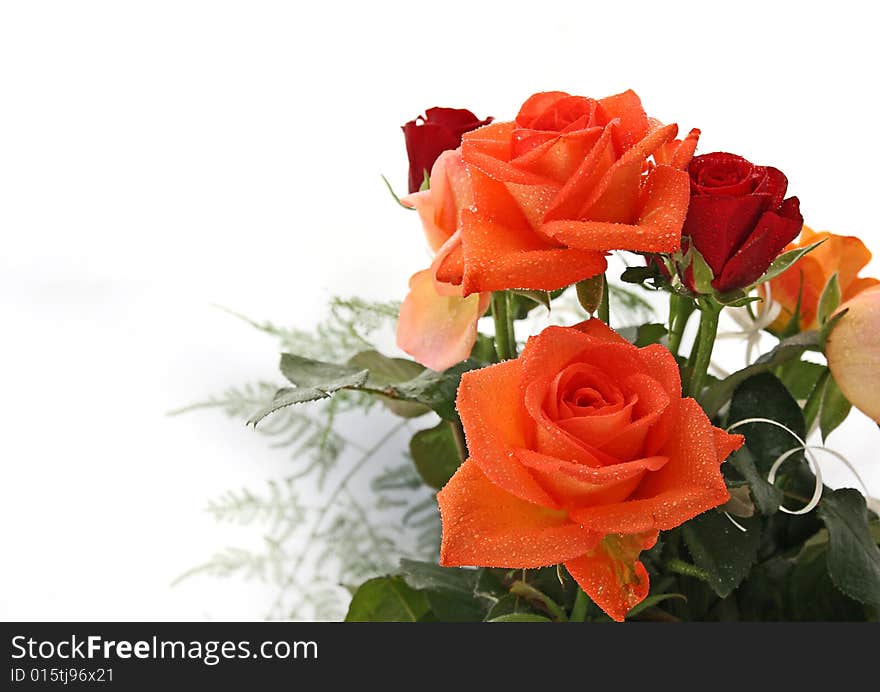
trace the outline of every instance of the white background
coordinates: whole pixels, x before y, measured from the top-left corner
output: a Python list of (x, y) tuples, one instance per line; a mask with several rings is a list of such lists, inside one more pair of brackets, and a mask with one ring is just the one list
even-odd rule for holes
[[(383, 172), (403, 191), (407, 166), (399, 125), (432, 105), (469, 107), (479, 115), (511, 119), (522, 100), (535, 91), (557, 89), (598, 97), (634, 87), (652, 116), (703, 130), (700, 151), (728, 150), (784, 170), (811, 226), (861, 236), (880, 255), (876, 200), (878, 43), (868, 3), (745, 2), (543, 3), (429, 2), (381, 3), (209, 2), (44, 2), (32, 0), (0, 4), (0, 419), (2, 569), (0, 619), (145, 619), (260, 618), (264, 606), (253, 587), (205, 579), (170, 589), (170, 580), (228, 542), (228, 531), (202, 511), (208, 497), (273, 475), (283, 461), (268, 453), (252, 432), (213, 413), (170, 419), (164, 413), (235, 383), (274, 376), (274, 343), (211, 307), (216, 302), (260, 319), (311, 326), (333, 294), (400, 300), (410, 273), (427, 264), (419, 224), (389, 201), (378, 175)], [(857, 459), (876, 495), (880, 492), (877, 429), (858, 414), (831, 443)]]

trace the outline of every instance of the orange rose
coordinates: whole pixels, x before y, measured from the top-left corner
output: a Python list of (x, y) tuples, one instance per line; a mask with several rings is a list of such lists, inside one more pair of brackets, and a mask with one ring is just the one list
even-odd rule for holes
[(775, 333), (781, 332), (789, 322), (797, 306), (799, 293), (801, 297), (800, 312), (800, 330), (818, 328), (817, 315), (819, 299), (829, 279), (837, 272), (843, 302), (847, 301), (865, 289), (880, 283), (876, 278), (861, 278), (856, 275), (871, 260), (871, 253), (858, 237), (837, 235), (829, 232), (816, 232), (804, 225), (799, 239), (787, 247), (786, 251), (807, 246), (824, 239), (824, 243), (799, 260), (783, 273), (769, 282), (772, 300), (782, 307), (781, 313), (768, 329)]
[(474, 205), (461, 213), (461, 245), (438, 266), (438, 279), (463, 286), (464, 294), (513, 288), (553, 290), (600, 273), (606, 268), (604, 253), (614, 249), (648, 252), (671, 252), (678, 248), (691, 189), (685, 169), (691, 158), (700, 131), (693, 130), (683, 143), (675, 141), (677, 125), (662, 125), (648, 118), (636, 93), (629, 91), (599, 100), (557, 92), (537, 93), (525, 101), (515, 121), (494, 123), (463, 135), (462, 154), (473, 188)]
[(438, 496), (443, 526), (441, 565), (533, 568), (562, 563), (589, 596), (617, 621), (648, 594), (648, 575), (637, 556), (655, 544), (659, 531), (669, 529), (729, 499), (719, 466), (728, 455), (740, 447), (744, 438), (715, 429), (694, 399), (682, 398), (678, 367), (669, 351), (658, 344), (638, 349), (595, 318), (573, 328), (551, 327), (529, 340), (520, 358), (463, 374), (457, 400), (470, 455)]

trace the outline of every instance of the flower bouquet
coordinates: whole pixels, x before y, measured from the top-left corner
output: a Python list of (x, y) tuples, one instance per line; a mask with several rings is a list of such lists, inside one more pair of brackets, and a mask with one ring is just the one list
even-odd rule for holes
[[(288, 407), (353, 395), (380, 402), (405, 420), (433, 416), (411, 437), (410, 452), (421, 481), (437, 492), (429, 511), (441, 514), (442, 538), (434, 561), (404, 560), (392, 571), (352, 585), (347, 620), (463, 621), (744, 620), (877, 620), (880, 606), (880, 525), (866, 488), (831, 490), (822, 483), (820, 454), (855, 467), (833, 449), (806, 441), (815, 427), (825, 439), (856, 408), (880, 422), (880, 281), (857, 276), (871, 256), (859, 238), (808, 229), (782, 171), (730, 153), (696, 154), (700, 133), (650, 118), (633, 90), (599, 99), (546, 91), (527, 98), (512, 121), (481, 119), (465, 109), (433, 108), (403, 128), (410, 162), (408, 195), (397, 199), (423, 231), (434, 260), (413, 275), (397, 321), (397, 344), (412, 360), (366, 350), (338, 363), (284, 352), (280, 369), (289, 383), (250, 419), (255, 427)], [(775, 347), (755, 357), (756, 338), (748, 341), (747, 367), (728, 374), (711, 370), (720, 316), (733, 313), (752, 336), (766, 332), (779, 339)], [(645, 290), (669, 307), (663, 322), (608, 326), (615, 304)], [(565, 324), (548, 324), (545, 317), (561, 310)], [(620, 260), (627, 266), (619, 273), (608, 268)]]

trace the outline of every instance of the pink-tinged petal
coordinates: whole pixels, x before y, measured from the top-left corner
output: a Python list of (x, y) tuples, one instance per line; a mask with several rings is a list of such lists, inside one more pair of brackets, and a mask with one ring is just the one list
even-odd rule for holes
[(475, 295), (467, 297), (440, 295), (436, 290), (433, 270), (427, 269), (414, 274), (410, 280), (410, 292), (401, 306), (397, 332), (397, 345), (425, 366), (437, 371), (442, 371), (468, 358), (476, 340), (478, 320), (486, 309), (487, 301), (485, 296)]
[(880, 423), (880, 335), (880, 286), (863, 291), (842, 305), (840, 310), (848, 310), (833, 329), (826, 343), (825, 352), (833, 378), (849, 401), (874, 421)]
[(489, 480), (474, 461), (469, 459), (457, 471), (438, 495), (443, 531), (439, 564), (446, 566), (480, 566), (514, 568), (535, 568), (556, 564), (583, 554), (594, 547), (601, 537), (570, 521), (565, 512), (533, 504), (507, 493)]
[(612, 534), (605, 537), (595, 549), (574, 560), (567, 561), (565, 565), (569, 572), (591, 599), (613, 619), (619, 622), (623, 621), (628, 611), (643, 600), (649, 592), (649, 577), (645, 568), (638, 558), (641, 551), (652, 548), (656, 543), (658, 534), (655, 530), (639, 534), (631, 535)]

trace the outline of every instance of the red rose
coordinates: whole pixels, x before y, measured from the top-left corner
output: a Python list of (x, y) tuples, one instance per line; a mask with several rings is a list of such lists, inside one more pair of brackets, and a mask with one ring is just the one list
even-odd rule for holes
[(787, 177), (774, 167), (754, 165), (740, 156), (728, 153), (717, 152), (694, 157), (688, 168), (691, 185), (691, 199), (682, 233), (700, 252), (714, 273), (713, 287), (722, 293), (748, 286), (760, 277), (779, 254), (800, 232), (803, 222), (797, 196), (784, 199), (787, 186)]
[(492, 122), (492, 117), (480, 121), (470, 110), (434, 107), (427, 110), (425, 116), (420, 116), (402, 126), (406, 142), (406, 147), (409, 160), (409, 193), (418, 192), (426, 174), (430, 174), (433, 164), (443, 151), (455, 149), (460, 146), (463, 134)]

